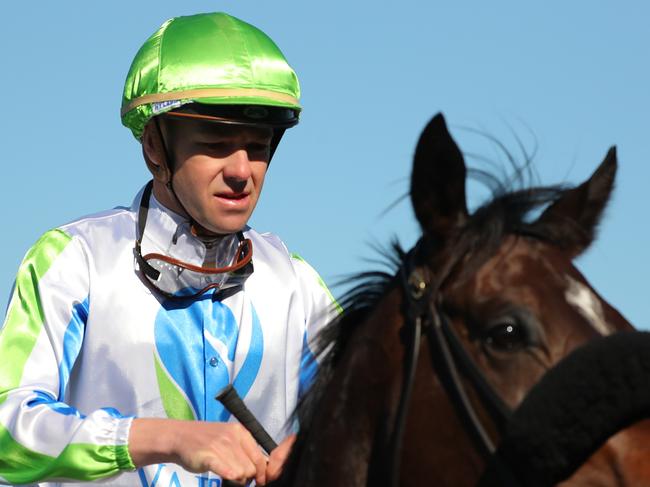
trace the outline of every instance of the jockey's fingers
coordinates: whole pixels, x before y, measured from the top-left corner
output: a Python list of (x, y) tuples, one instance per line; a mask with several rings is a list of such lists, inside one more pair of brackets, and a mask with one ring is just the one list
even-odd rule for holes
[(257, 469), (254, 454), (259, 453), (254, 440), (249, 432), (241, 424), (231, 424), (229, 433), (226, 442), (219, 447), (219, 456), (223, 458), (231, 468), (232, 472), (228, 479), (232, 480), (244, 481), (256, 477)]
[(247, 430), (245, 435), (242, 436), (241, 446), (247, 456), (254, 465), (255, 471), (254, 475), (257, 485), (265, 485), (267, 481), (266, 477), (267, 457), (263, 454), (258, 445)]
[(243, 451), (238, 455), (233, 455), (226, 460), (223, 457), (215, 456), (210, 459), (207, 465), (210, 471), (218, 475), (226, 480), (234, 481), (243, 485), (250, 479), (255, 477), (255, 465), (243, 455)]
[(257, 476), (257, 469), (256, 465), (248, 452), (240, 444), (240, 448), (233, 448), (236, 459), (233, 468), (235, 470), (235, 474), (231, 479), (244, 482)]
[(256, 472), (256, 468), (249, 456), (242, 446), (240, 438), (240, 434), (236, 431), (235, 435), (228, 435), (229, 437), (215, 443), (207, 460), (207, 466), (211, 471), (225, 479), (242, 482), (255, 477)]
[(267, 481), (274, 481), (281, 475), (283, 467), (291, 451), (291, 449), (295, 441), (296, 437), (295, 435), (290, 435), (289, 437), (285, 438), (271, 454), (269, 458), (267, 469)]

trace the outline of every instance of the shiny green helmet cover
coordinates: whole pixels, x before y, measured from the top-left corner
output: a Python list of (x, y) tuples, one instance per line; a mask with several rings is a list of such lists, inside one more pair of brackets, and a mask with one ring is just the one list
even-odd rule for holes
[(265, 34), (255, 27), (225, 13), (208, 13), (174, 18), (165, 22), (143, 45), (135, 56), (126, 79), (121, 108), (122, 123), (131, 130), (136, 138), (140, 140), (145, 125), (154, 116), (192, 102), (217, 105), (258, 105), (289, 108), (298, 113), (301, 109), (299, 102), (300, 90), (299, 83), (296, 75), (275, 43)]

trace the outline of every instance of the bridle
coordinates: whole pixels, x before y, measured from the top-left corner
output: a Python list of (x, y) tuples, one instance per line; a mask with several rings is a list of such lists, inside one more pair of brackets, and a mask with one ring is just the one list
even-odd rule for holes
[(482, 406), (488, 414), (498, 431), (503, 432), (512, 412), (496, 393), (472, 359), (466, 352), (442, 308), (442, 295), (440, 290), (455, 263), (451, 262), (435, 276), (420, 262), (423, 244), (421, 239), (405, 257), (399, 271), (400, 282), (405, 298), (404, 309), (405, 321), (403, 330), (405, 347), (402, 387), (389, 447), (389, 464), (390, 486), (399, 486), (401, 446), (408, 407), (418, 361), (423, 332), (428, 340), (433, 368), (451, 401), (465, 429), (487, 464), (491, 463), (501, 478), (501, 485), (512, 487), (520, 486), (511, 470), (495, 456), (496, 447), (468, 396), (463, 377), (470, 383), (478, 396)]

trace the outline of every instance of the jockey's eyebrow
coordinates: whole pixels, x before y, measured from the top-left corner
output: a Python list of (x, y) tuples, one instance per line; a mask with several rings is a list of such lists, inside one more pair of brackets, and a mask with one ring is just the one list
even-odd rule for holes
[(175, 127), (181, 127), (186, 128), (197, 135), (211, 137), (239, 137), (259, 139), (260, 138), (266, 138), (271, 139), (273, 134), (272, 129), (264, 127), (252, 127), (239, 125), (214, 122), (210, 122), (194, 120), (192, 121), (182, 120), (178, 124), (188, 124), (187, 126), (175, 125)]

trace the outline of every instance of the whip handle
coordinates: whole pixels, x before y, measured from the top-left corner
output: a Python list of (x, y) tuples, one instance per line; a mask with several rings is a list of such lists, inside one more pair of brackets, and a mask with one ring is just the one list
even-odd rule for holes
[(215, 399), (221, 402), (226, 409), (248, 430), (256, 441), (268, 454), (278, 446), (275, 442), (247, 407), (233, 386), (229, 384), (216, 395)]

